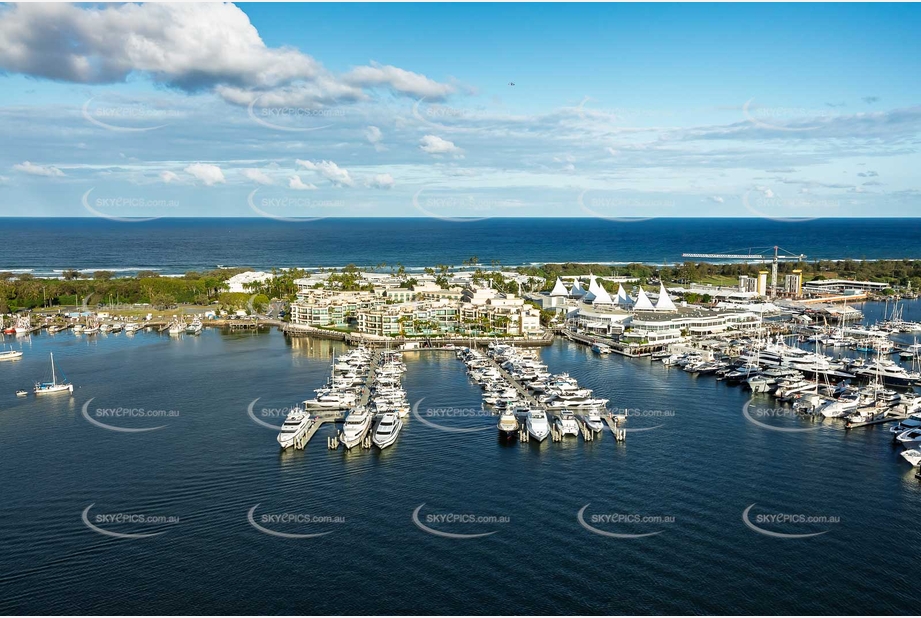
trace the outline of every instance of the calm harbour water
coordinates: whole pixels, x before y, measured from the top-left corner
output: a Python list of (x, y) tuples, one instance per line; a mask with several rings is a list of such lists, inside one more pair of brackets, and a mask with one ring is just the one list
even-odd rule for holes
[[(325, 427), (304, 451), (279, 452), (273, 431), (257, 425), (246, 412), (253, 399), (256, 413), (305, 399), (327, 379), (331, 355), (346, 349), (338, 343), (286, 338), (277, 332), (239, 335), (206, 330), (200, 337), (173, 338), (149, 333), (78, 338), (68, 332), (22, 339), (23, 360), (0, 365), (0, 473), (4, 487), (0, 504), (0, 609), (1, 613), (204, 614), (497, 614), (769, 613), (786, 614), (916, 613), (915, 576), (907, 551), (920, 542), (921, 486), (882, 426), (846, 432), (836, 423), (823, 423), (814, 431), (792, 434), (766, 430), (746, 421), (741, 411), (750, 394), (707, 377), (697, 377), (642, 359), (596, 356), (588, 349), (561, 340), (541, 352), (553, 372), (566, 371), (618, 407), (652, 412), (629, 421), (632, 431), (621, 445), (607, 431), (601, 440), (504, 446), (497, 443), (494, 416), (458, 415), (436, 421), (452, 428), (486, 428), (462, 434), (439, 431), (411, 416), (396, 445), (387, 451), (327, 452)], [(479, 409), (481, 393), (451, 352), (407, 353), (404, 385), (411, 400), (427, 408)], [(828, 532), (811, 538), (779, 539), (754, 533), (741, 518), (752, 503), (756, 512), (836, 517), (839, 523), (761, 525), (781, 533)], [(80, 410), (91, 397), (89, 409), (122, 407), (178, 411), (169, 419), (111, 418), (106, 421), (124, 427), (167, 426), (147, 433), (119, 433), (95, 427)], [(49, 373), (48, 352), (77, 387), (73, 396), (17, 399), (13, 393)], [(420, 504), (422, 515), (455, 514), (508, 517), (500, 523), (427, 523), (443, 532), (496, 534), (469, 540), (428, 535), (411, 520)], [(246, 519), (255, 505), (257, 516), (291, 514), (339, 518), (336, 522), (295, 521), (263, 523), (278, 532), (331, 534), (293, 540), (260, 533)], [(80, 516), (89, 505), (91, 522), (120, 533), (164, 532), (157, 537), (113, 539), (90, 530)], [(585, 519), (605, 532), (661, 534), (632, 540), (598, 536), (580, 526), (576, 514), (587, 504)], [(610, 513), (673, 518), (655, 523), (613, 523), (588, 518)], [(154, 524), (96, 519), (117, 514), (175, 517), (179, 522)]]

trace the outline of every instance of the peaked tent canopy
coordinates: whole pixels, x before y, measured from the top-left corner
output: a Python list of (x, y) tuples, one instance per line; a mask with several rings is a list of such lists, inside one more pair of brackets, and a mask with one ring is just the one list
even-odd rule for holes
[(632, 305), (633, 302), (627, 294), (622, 284), (619, 285), (615, 301), (621, 305)]
[(666, 289), (664, 283), (660, 283), (659, 297), (655, 306), (656, 311), (675, 311), (678, 309), (670, 298)]
[(612, 299), (610, 295), (603, 287), (599, 286), (598, 293), (594, 296), (593, 304), (597, 305), (602, 304), (614, 304), (614, 300)]
[(561, 279), (558, 277), (554, 286), (550, 294), (551, 297), (569, 296), (569, 294)]
[(581, 283), (578, 279), (576, 279), (570, 291), (570, 296), (575, 297), (581, 297), (585, 295), (586, 291), (582, 288)]
[(643, 289), (640, 286), (638, 295), (633, 308), (637, 311), (654, 311), (655, 308)]

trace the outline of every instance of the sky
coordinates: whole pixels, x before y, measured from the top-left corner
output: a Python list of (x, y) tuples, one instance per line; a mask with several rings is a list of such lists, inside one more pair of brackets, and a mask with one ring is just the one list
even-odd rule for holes
[(768, 217), (785, 220), (822, 217), (918, 216), (921, 212), (921, 36), (921, 7), (914, 5), (814, 4), (513, 4), (144, 4), (108, 5), (0, 5), (0, 216), (99, 216), (115, 219), (196, 216), (268, 217), (291, 222), (334, 216), (379, 216), (459, 218), (540, 216), (597, 217), (616, 220), (655, 217)]

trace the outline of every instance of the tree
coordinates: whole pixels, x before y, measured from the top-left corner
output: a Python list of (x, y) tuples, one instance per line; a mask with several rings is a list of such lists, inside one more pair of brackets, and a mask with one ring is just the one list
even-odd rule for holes
[(93, 278), (98, 281), (108, 281), (114, 277), (114, 273), (111, 271), (103, 270), (93, 272)]

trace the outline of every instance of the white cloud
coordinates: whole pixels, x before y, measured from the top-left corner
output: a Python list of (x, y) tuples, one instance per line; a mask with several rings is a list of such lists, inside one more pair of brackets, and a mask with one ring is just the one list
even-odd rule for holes
[(300, 177), (300, 176), (295, 174), (289, 177), (289, 189), (296, 190), (314, 190), (318, 187), (310, 183), (304, 183)]
[(380, 152), (386, 150), (386, 148), (382, 143), (383, 135), (380, 129), (375, 126), (368, 126), (366, 129), (364, 134), (369, 143), (373, 145), (376, 151)]
[(440, 99), (454, 92), (455, 88), (451, 85), (437, 82), (423, 75), (392, 66), (373, 63), (369, 66), (357, 67), (348, 72), (343, 78), (345, 82), (365, 87), (386, 86), (399, 93), (413, 96)]
[(335, 163), (331, 161), (322, 161), (315, 163), (308, 160), (297, 160), (296, 164), (305, 169), (316, 172), (336, 186), (354, 186), (355, 182), (346, 169), (340, 167)]
[(262, 171), (261, 170), (249, 168), (241, 171), (244, 177), (259, 184), (266, 185), (270, 185), (274, 184), (274, 180)]
[(219, 166), (211, 164), (194, 163), (190, 165), (183, 170), (202, 182), (207, 186), (211, 186), (218, 184), (225, 183), (226, 180), (222, 171)]
[(132, 75), (143, 75), (154, 82), (192, 92), (211, 88), (231, 104), (248, 105), (259, 95), (261, 106), (293, 105), (322, 106), (341, 101), (354, 101), (370, 98), (365, 89), (387, 87), (399, 94), (417, 97), (441, 98), (455, 91), (455, 87), (397, 67), (375, 64), (357, 67), (340, 77), (328, 71), (314, 58), (292, 47), (268, 47), (243, 11), (230, 3), (170, 4), (151, 3), (92, 6), (35, 3), (0, 7), (0, 70), (55, 80), (89, 84), (124, 82)]
[(724, 198), (720, 196), (712, 196), (708, 199), (716, 203), (720, 203), (720, 204), (724, 203)]
[(166, 170), (168, 171), (163, 171), (158, 175), (161, 181), (168, 184), (174, 181), (178, 181), (179, 177), (176, 173)]
[(420, 139), (420, 143), (419, 148), (424, 152), (435, 155), (446, 154), (459, 154), (463, 152), (462, 149), (458, 148), (454, 143), (434, 135), (427, 135)]
[(62, 177), (66, 175), (59, 169), (53, 166), (46, 166), (34, 164), (29, 161), (24, 161), (23, 163), (14, 165), (12, 169), (31, 175), (46, 177)]
[(372, 177), (367, 183), (367, 187), (382, 189), (391, 189), (395, 183), (393, 177), (389, 174), (380, 174)]

